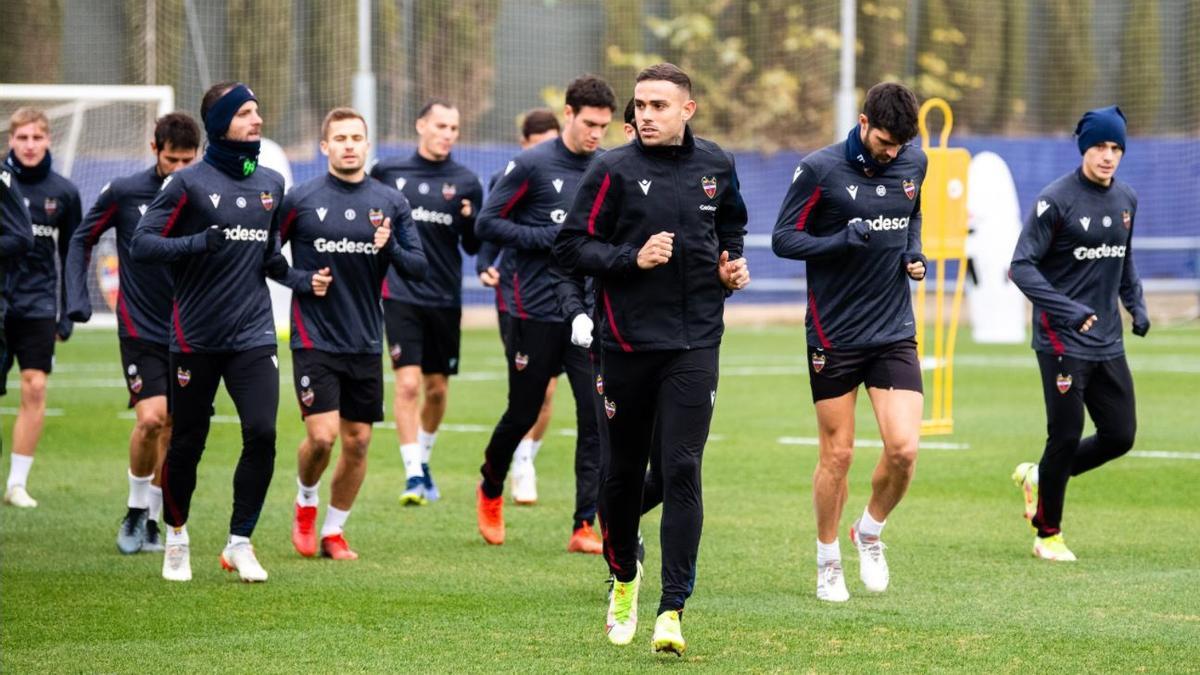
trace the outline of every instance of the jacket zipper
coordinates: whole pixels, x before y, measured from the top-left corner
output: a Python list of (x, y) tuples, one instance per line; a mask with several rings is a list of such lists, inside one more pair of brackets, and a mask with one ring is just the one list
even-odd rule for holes
[(687, 265), (683, 247), (684, 234), (681, 230), (684, 225), (684, 218), (680, 195), (682, 187), (679, 175), (679, 161), (678, 152), (673, 158), (672, 165), (674, 176), (677, 230), (674, 245), (675, 249), (674, 255), (679, 257), (680, 265), (681, 314), (684, 342), (684, 350), (691, 349), (690, 339), (687, 292)]

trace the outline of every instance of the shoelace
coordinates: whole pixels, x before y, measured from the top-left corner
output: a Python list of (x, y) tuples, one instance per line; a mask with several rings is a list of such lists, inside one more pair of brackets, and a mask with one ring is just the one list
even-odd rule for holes
[(869, 542), (863, 539), (859, 539), (863, 544), (863, 550), (871, 557), (874, 562), (880, 562), (884, 550), (886, 546), (880, 539), (876, 538), (875, 540)]
[(837, 578), (842, 577), (842, 566), (836, 562), (829, 562), (824, 565), (822, 569), (823, 578), (825, 585), (830, 585), (836, 582)]
[(169, 566), (176, 569), (182, 566), (184, 555), (186, 548), (182, 545), (175, 544), (167, 547), (166, 558)]

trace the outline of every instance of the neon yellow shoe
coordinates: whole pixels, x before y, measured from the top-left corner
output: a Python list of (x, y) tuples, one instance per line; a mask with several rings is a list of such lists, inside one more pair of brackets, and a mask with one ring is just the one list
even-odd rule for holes
[(1025, 462), (1017, 465), (1010, 477), (1016, 485), (1022, 489), (1024, 500), (1024, 519), (1031, 521), (1036, 512), (1038, 501), (1038, 486), (1039, 478), (1038, 463)]
[(682, 635), (680, 611), (669, 610), (659, 615), (656, 621), (652, 641), (652, 650), (657, 653), (669, 652), (681, 657), (686, 648), (686, 643)]
[(1073, 562), (1077, 560), (1076, 556), (1067, 548), (1062, 533), (1043, 538), (1036, 536), (1032, 552), (1035, 557), (1048, 560), (1064, 562)]
[(606, 633), (611, 643), (618, 645), (625, 645), (630, 644), (636, 631), (637, 623), (637, 607), (640, 584), (642, 576), (642, 566), (638, 562), (636, 578), (629, 582), (622, 582), (613, 578), (606, 621)]

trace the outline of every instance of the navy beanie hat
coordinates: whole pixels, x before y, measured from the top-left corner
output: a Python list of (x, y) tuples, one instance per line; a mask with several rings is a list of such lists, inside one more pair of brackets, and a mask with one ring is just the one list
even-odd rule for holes
[(258, 101), (253, 92), (244, 84), (238, 83), (213, 104), (205, 116), (204, 122), (206, 132), (210, 140), (222, 137), (228, 129), (233, 118), (241, 107), (248, 101)]
[(1124, 115), (1117, 105), (1088, 111), (1082, 117), (1078, 123), (1075, 132), (1080, 153), (1085, 154), (1088, 149), (1094, 145), (1105, 142), (1115, 142), (1124, 152), (1126, 143), (1126, 120)]

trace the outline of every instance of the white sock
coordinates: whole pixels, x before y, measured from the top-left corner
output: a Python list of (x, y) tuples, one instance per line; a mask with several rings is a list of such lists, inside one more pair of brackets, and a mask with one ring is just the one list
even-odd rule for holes
[(341, 510), (329, 505), (327, 509), (326, 517), (320, 532), (322, 538), (342, 533), (346, 520), (350, 514), (350, 510)]
[(177, 544), (188, 545), (190, 542), (186, 524), (177, 528), (169, 525), (166, 529), (166, 541), (168, 546)]
[(401, 445), (400, 450), (406, 473), (406, 478), (420, 477), (424, 475), (421, 465), (422, 452), (420, 444), (415, 443)]
[(535, 462), (539, 451), (542, 444), (542, 440), (531, 440), (531, 447), (530, 462)]
[(524, 438), (519, 443), (514, 453), (513, 462), (514, 466), (520, 466), (526, 463), (532, 463), (533, 459), (532, 449), (533, 441), (528, 438)]
[(152, 521), (160, 521), (163, 503), (162, 487), (151, 484), (149, 488), (148, 515), (148, 519)]
[(298, 492), (296, 502), (299, 505), (305, 507), (316, 507), (319, 502), (318, 495), (319, 481), (315, 484), (311, 486), (304, 485), (301, 479), (297, 476)]
[(432, 450), (438, 434), (437, 431), (431, 432), (427, 432), (420, 428), (418, 429), (418, 444), (421, 449), (421, 462), (427, 465), (430, 461)]
[(817, 539), (817, 563), (818, 567), (822, 566), (826, 563), (832, 561), (840, 561), (841, 557), (839, 540), (835, 538), (834, 542), (826, 544)]
[(128, 472), (129, 486), (129, 494), (127, 502), (127, 506), (131, 508), (148, 509), (150, 496), (149, 491), (150, 485), (153, 475), (141, 477), (136, 476), (130, 471)]
[(15, 486), (26, 486), (29, 472), (34, 460), (33, 456), (15, 454), (10, 454), (10, 472), (7, 481), (7, 487), (11, 488)]
[(870, 514), (868, 508), (864, 508), (863, 514), (858, 524), (858, 532), (864, 536), (878, 538), (881, 534), (883, 528), (887, 519), (881, 522), (874, 519)]
[(230, 547), (242, 544), (250, 544), (250, 538), (245, 536), (230, 534), (227, 543), (227, 547)]

